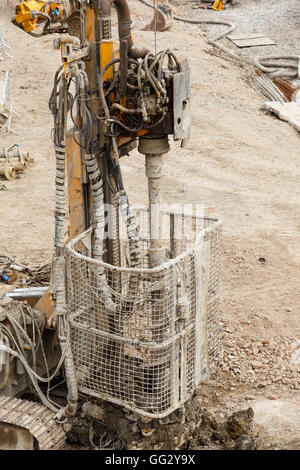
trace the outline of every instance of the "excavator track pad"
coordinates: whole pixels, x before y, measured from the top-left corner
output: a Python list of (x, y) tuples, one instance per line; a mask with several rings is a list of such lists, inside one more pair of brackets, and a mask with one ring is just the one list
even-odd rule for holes
[(54, 419), (54, 413), (44, 406), (38, 403), (6, 396), (0, 396), (0, 450), (58, 450), (62, 448), (65, 442), (65, 433), (63, 429), (62, 424), (58, 424)]

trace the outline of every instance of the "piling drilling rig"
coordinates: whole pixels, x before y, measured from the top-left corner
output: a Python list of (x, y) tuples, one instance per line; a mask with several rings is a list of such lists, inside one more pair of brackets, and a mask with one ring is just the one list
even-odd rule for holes
[[(64, 0), (57, 2), (37, 0), (23, 0), (16, 8), (13, 23), (35, 38), (55, 33), (54, 45), (61, 50), (62, 64), (56, 72), (49, 106), (54, 118), (53, 139), (56, 161), (55, 239), (50, 286), (40, 299), (32, 298), (15, 312), (3, 307), (0, 313), (2, 365), (0, 372), (0, 447), (58, 448), (64, 438), (60, 424), (75, 415), (78, 402), (78, 392), (100, 398), (148, 415), (162, 416), (173, 410), (187, 398), (193, 382), (184, 372), (184, 362), (190, 355), (194, 368), (199, 366), (199, 361), (189, 349), (188, 335), (192, 335), (193, 302), (189, 302), (185, 283), (189, 276), (184, 266), (176, 267), (175, 259), (181, 252), (173, 238), (167, 256), (161, 233), (162, 217), (160, 210), (149, 210), (147, 243), (140, 236), (140, 225), (129, 205), (122, 178), (120, 159), (138, 145), (139, 152), (144, 154), (150, 207), (159, 207), (163, 156), (169, 150), (168, 135), (185, 145), (189, 137), (190, 80), (187, 61), (180, 62), (171, 50), (167, 49), (155, 54), (134, 44), (127, 0)], [(59, 408), (41, 388), (41, 382), (48, 382), (62, 370), (67, 386), (67, 404)], [(27, 390), (30, 385), (39, 397), (42, 405), (17, 398)], [(117, 11), (118, 41), (112, 39), (112, 7)], [(126, 251), (122, 247), (120, 236), (120, 218), (126, 230)], [(171, 229), (174, 233), (174, 214), (170, 214)], [(66, 219), (68, 223), (67, 242), (65, 237)], [(177, 314), (173, 324), (169, 318)]]

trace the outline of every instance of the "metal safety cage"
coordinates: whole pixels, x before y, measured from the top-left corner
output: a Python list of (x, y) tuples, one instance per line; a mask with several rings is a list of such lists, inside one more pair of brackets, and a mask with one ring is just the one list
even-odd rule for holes
[(141, 268), (129, 268), (128, 243), (126, 239), (120, 242), (120, 266), (116, 266), (90, 258), (93, 232), (91, 228), (67, 244), (65, 252), (67, 275), (67, 304), (71, 335), (71, 343), (79, 390), (83, 393), (118, 404), (142, 415), (156, 418), (166, 416), (185, 402), (193, 393), (198, 384), (209, 377), (209, 373), (218, 360), (219, 323), (218, 313), (221, 273), (221, 221), (214, 217), (201, 217), (162, 212), (164, 233), (165, 263), (150, 270), (148, 257), (149, 239), (149, 219), (147, 211), (136, 209), (135, 214), (140, 235)]

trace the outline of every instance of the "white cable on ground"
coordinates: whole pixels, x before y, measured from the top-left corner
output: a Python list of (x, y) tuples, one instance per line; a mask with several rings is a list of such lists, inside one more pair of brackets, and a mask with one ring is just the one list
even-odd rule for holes
[[(209, 19), (197, 20), (189, 19), (174, 15), (175, 20), (191, 24), (211, 24), (228, 26), (229, 30), (209, 39), (207, 42), (217, 48), (239, 62), (246, 65), (253, 65), (268, 75), (269, 78), (281, 77), (290, 78), (300, 78), (300, 56), (294, 55), (273, 55), (262, 57), (258, 56), (251, 59), (247, 59), (236, 54), (229, 49), (219, 44), (218, 41), (227, 36), (236, 29), (236, 25), (230, 21)], [(273, 62), (269, 64), (260, 62), (268, 60), (266, 61), (287, 60), (294, 60), (298, 62), (295, 64), (287, 64), (281, 63), (277, 64)], [(153, 9), (155, 8), (146, 0), (139, 0), (140, 2)], [(292, 71), (286, 70), (284, 69), (292, 69)]]

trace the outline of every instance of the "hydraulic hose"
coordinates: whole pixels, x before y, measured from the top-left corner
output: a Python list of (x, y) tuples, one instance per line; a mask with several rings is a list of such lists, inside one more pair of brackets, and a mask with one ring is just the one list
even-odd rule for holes
[[(235, 23), (225, 20), (217, 20), (211, 19), (195, 20), (189, 19), (174, 15), (175, 20), (191, 24), (208, 24), (229, 26), (228, 30), (213, 37), (208, 40), (208, 44), (212, 45), (230, 56), (237, 61), (246, 65), (255, 65), (258, 69), (267, 74), (269, 78), (281, 77), (290, 78), (300, 78), (300, 56), (294, 55), (273, 55), (262, 57), (258, 56), (251, 59), (247, 59), (236, 54), (229, 49), (221, 45), (218, 41), (232, 33), (237, 28)], [(266, 61), (283, 60), (294, 60), (298, 62), (295, 64), (289, 64), (272, 62), (268, 64), (264, 62)], [(140, 2), (153, 9), (154, 9), (154, 6), (146, 0), (139, 0)], [(293, 69), (291, 70), (285, 70), (283, 69)]]
[(32, 370), (26, 361), (24, 357), (12, 349), (7, 346), (3, 345), (0, 344), (0, 351), (3, 351), (9, 354), (14, 357), (18, 358), (21, 362), (27, 372), (36, 391), (43, 404), (47, 407), (52, 411), (54, 412), (58, 412), (59, 411), (46, 397), (42, 392), (39, 386), (38, 385), (37, 380), (34, 375)]
[[(300, 63), (300, 55), (290, 55), (286, 56), (278, 55), (272, 55), (268, 56), (262, 56), (254, 58), (254, 62), (255, 66), (265, 73), (269, 74), (269, 78), (283, 77), (290, 78), (295, 78), (300, 77), (299, 63)], [(267, 62), (276, 60), (292, 60), (297, 62), (295, 63), (286, 63), (278, 62), (280, 63), (272, 62)], [(292, 71), (282, 70), (283, 69), (292, 69)]]
[[(0, 382), (0, 392), (7, 384), (10, 370), (9, 355), (7, 351), (8, 350), (5, 350), (1, 352), (4, 352), (5, 354), (5, 361), (4, 375), (1, 381)], [(0, 339), (0, 345), (2, 342), (6, 344), (4, 346), (8, 347), (9, 345), (8, 339), (4, 336), (1, 334)], [(2, 364), (0, 361), (0, 374), (2, 370)]]

